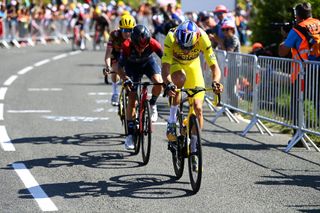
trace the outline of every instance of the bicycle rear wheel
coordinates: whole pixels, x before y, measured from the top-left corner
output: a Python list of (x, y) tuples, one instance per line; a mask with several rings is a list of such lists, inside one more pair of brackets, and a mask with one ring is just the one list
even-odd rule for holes
[(202, 169), (203, 171), (202, 164), (202, 153), (201, 144), (200, 129), (198, 121), (196, 116), (195, 115), (191, 115), (189, 121), (189, 134), (188, 136), (191, 142), (191, 135), (192, 135), (197, 138), (196, 139), (196, 143), (195, 147), (197, 147), (193, 150), (192, 151), (191, 144), (190, 142), (190, 147), (191, 153), (188, 157), (189, 176), (192, 188), (194, 193), (198, 192), (200, 188), (202, 176)]
[(120, 98), (119, 97), (118, 113), (123, 126), (124, 126), (125, 135), (129, 134), (128, 133), (127, 118), (127, 110), (126, 112), (127, 104), (127, 98), (125, 89), (121, 89)]
[(183, 120), (181, 113), (180, 115), (180, 111), (178, 108), (177, 116), (179, 124), (179, 132), (180, 136), (178, 137), (177, 141), (173, 142), (171, 142), (172, 149), (171, 150), (172, 154), (172, 158), (174, 170), (176, 177), (176, 179), (180, 179), (182, 177), (184, 168), (184, 158), (182, 150), (183, 150), (184, 136), (181, 135), (182, 130)]
[(141, 127), (144, 129), (140, 130), (140, 140), (142, 151), (142, 155), (143, 163), (145, 166), (148, 162), (150, 157), (151, 147), (152, 134), (151, 125), (150, 106), (150, 105), (149, 101), (145, 101), (143, 106), (144, 108), (142, 116), (142, 123)]

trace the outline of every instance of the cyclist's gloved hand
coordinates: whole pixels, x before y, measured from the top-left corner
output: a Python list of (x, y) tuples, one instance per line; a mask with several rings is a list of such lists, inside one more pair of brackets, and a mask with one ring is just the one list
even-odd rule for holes
[(222, 84), (218, 82), (214, 81), (212, 83), (212, 87), (213, 91), (215, 94), (219, 94), (222, 93), (224, 88)]
[(103, 70), (103, 73), (105, 76), (111, 72), (112, 68), (110, 66), (106, 66)]
[(177, 89), (176, 85), (175, 85), (171, 82), (167, 83), (167, 84), (165, 88), (163, 96), (165, 97), (167, 94), (170, 98), (171, 97), (175, 96), (176, 93), (175, 92), (176, 87)]

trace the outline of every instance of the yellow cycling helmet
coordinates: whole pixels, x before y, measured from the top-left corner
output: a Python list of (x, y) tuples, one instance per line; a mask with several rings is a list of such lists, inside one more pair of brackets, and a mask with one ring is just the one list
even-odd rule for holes
[(130, 15), (130, 12), (128, 10), (124, 10), (122, 13), (122, 16), (126, 15)]
[(135, 25), (135, 20), (133, 16), (129, 15), (123, 15), (120, 20), (119, 23), (119, 27), (125, 29), (132, 29), (136, 24)]
[(94, 11), (96, 13), (94, 14), (101, 15), (102, 12), (100, 8), (97, 6)]

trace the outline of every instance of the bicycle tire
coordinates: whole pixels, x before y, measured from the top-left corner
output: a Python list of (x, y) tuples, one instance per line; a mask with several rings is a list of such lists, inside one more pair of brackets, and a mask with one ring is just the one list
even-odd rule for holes
[[(189, 129), (188, 136), (191, 141), (191, 133), (193, 128), (195, 128), (195, 134), (197, 138), (196, 151), (197, 152), (192, 153), (188, 156), (188, 160), (189, 174), (190, 182), (192, 187), (193, 193), (197, 193), (199, 190), (201, 185), (202, 173), (203, 168), (202, 167), (202, 153), (201, 144), (200, 129), (197, 117), (195, 115), (191, 115), (189, 121)], [(197, 169), (193, 168), (192, 158), (196, 158), (197, 160)], [(191, 142), (190, 145), (190, 149), (188, 150), (191, 150)]]
[(122, 89), (120, 95), (120, 99), (118, 107), (118, 111), (120, 119), (124, 128), (125, 135), (129, 134), (128, 133), (127, 118), (127, 114), (126, 110), (127, 106), (127, 100), (126, 93), (124, 89)]
[(106, 85), (107, 84), (108, 86), (109, 82), (108, 74), (107, 73), (104, 77), (104, 81)]
[(151, 150), (151, 143), (152, 137), (151, 122), (150, 109), (150, 105), (149, 101), (146, 100), (144, 103), (144, 108), (142, 116), (142, 132), (140, 129), (140, 138), (139, 136), (140, 141), (142, 154), (143, 164), (146, 165), (149, 161)]
[(177, 116), (179, 124), (179, 134), (180, 136), (173, 146), (175, 146), (175, 147), (172, 151), (172, 159), (174, 170), (176, 177), (177, 180), (181, 178), (183, 174), (184, 168), (184, 158), (182, 150), (183, 148), (183, 144), (184, 142), (181, 137), (182, 127), (183, 119), (179, 109), (178, 108), (177, 115)]
[[(135, 126), (135, 134), (133, 135), (134, 145), (135, 149), (134, 147), (134, 153), (135, 155), (139, 153), (140, 147), (140, 139), (141, 135), (140, 134), (139, 123), (138, 124), (136, 123)], [(136, 111), (137, 117), (136, 122), (137, 122), (138, 120), (138, 123), (140, 118), (139, 111), (139, 110), (141, 106), (139, 106), (139, 98), (137, 93), (135, 98), (138, 103), (137, 108), (136, 106)]]

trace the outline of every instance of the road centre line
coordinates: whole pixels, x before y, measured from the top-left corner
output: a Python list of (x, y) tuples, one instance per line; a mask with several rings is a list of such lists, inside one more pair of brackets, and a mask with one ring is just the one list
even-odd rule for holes
[(34, 198), (42, 211), (58, 211), (58, 209), (56, 206), (48, 196), (39, 185), (31, 173), (26, 167), (23, 163), (13, 163), (12, 166), (15, 171), (18, 175), (23, 183), (30, 193)]
[(37, 66), (41, 66), (51, 61), (49, 60), (51, 59), (45, 59), (41, 61), (35, 63), (34, 66), (39, 67)]
[(64, 53), (53, 57), (52, 56), (52, 60), (57, 60), (68, 56), (66, 55), (68, 54)]
[(0, 90), (0, 100), (4, 100), (6, 93), (8, 88), (6, 87), (1, 87)]
[(22, 75), (28, 72), (34, 68), (33, 66), (29, 66), (17, 72), (19, 75)]
[(7, 133), (5, 126), (0, 126), (0, 144), (3, 150), (6, 151), (15, 151), (15, 148), (11, 142), (11, 141)]
[(7, 110), (8, 113), (51, 113), (51, 111), (49, 110)]
[(19, 77), (17, 75), (13, 75), (11, 76), (4, 82), (4, 86), (9, 86)]
[(167, 122), (155, 122), (153, 123), (151, 124), (153, 125), (167, 125)]
[(28, 91), (62, 91), (62, 88), (28, 88)]

